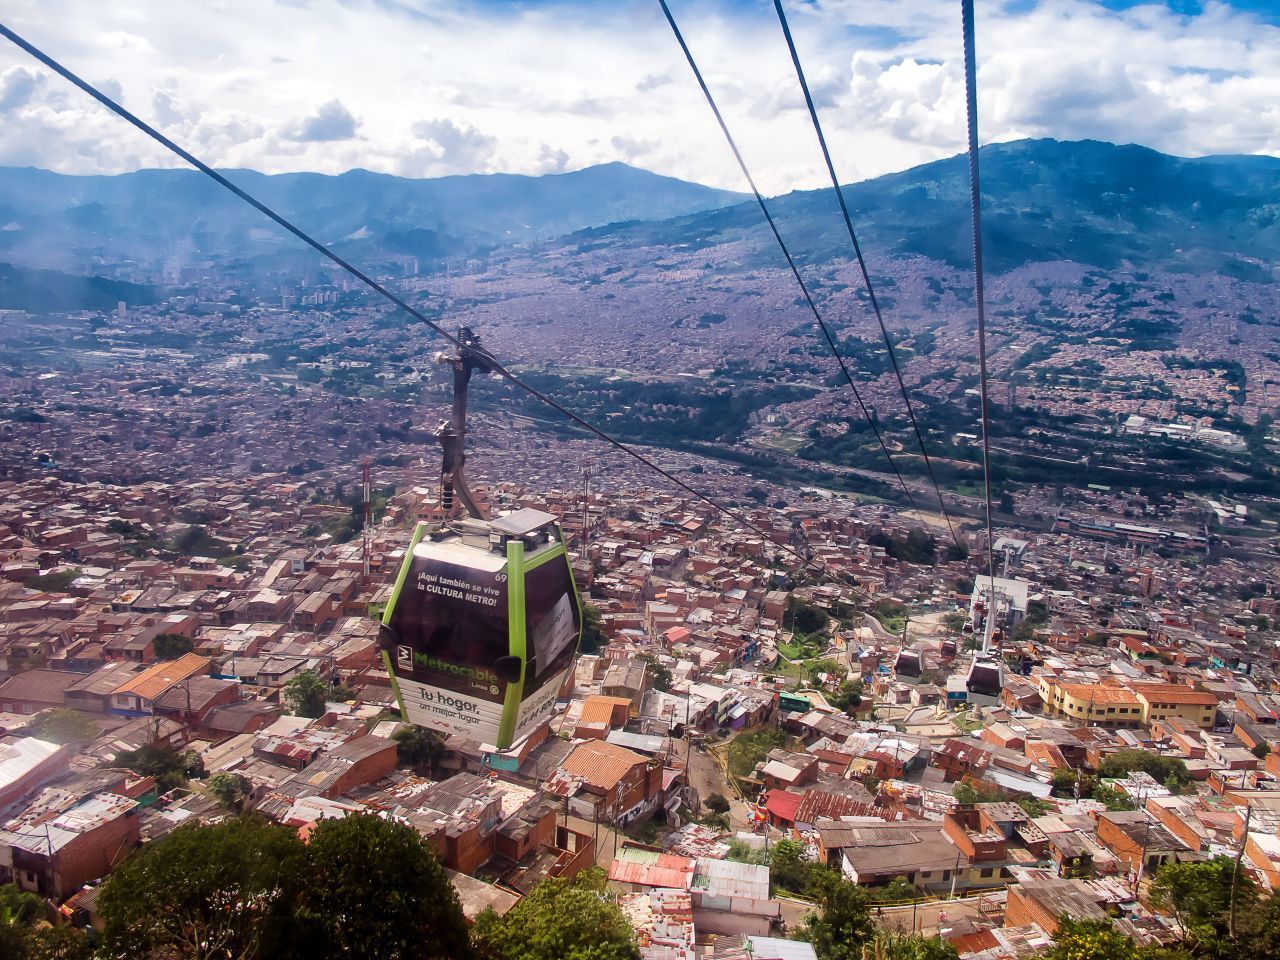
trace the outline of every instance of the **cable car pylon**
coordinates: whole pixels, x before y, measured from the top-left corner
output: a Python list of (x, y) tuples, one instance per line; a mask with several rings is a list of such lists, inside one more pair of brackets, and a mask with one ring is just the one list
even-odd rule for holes
[[(495, 373), (496, 363), (469, 328), (461, 329), (457, 355), (436, 354), (436, 361), (453, 368), (452, 418), (442, 421), (435, 434), (442, 447), (440, 522), (417, 524), (383, 617), (382, 653), (404, 720), (448, 734), (465, 736), (490, 754), (513, 747), (547, 725), (573, 662), (581, 636), (582, 612), (561, 529), (553, 514), (525, 508), (490, 519), (474, 498), (464, 475), (468, 388), (474, 372)], [(455, 495), (468, 516), (451, 519)]]

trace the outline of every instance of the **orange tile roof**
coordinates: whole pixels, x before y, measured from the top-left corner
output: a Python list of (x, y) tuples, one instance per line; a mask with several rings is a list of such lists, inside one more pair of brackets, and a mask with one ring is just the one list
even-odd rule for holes
[(1025, 752), (1028, 757), (1052, 769), (1057, 769), (1068, 765), (1061, 751), (1055, 744), (1037, 741), (1026, 744)]
[(1059, 685), (1064, 694), (1076, 700), (1097, 704), (1111, 704), (1138, 705), (1138, 699), (1132, 691), (1124, 688), (1089, 684), (1063, 683)]
[(607, 790), (615, 787), (636, 764), (643, 764), (647, 762), (644, 756), (605, 741), (591, 741), (577, 746), (562, 765), (561, 769), (572, 776), (581, 778), (586, 784)]
[(210, 659), (189, 652), (176, 660), (160, 662), (128, 679), (123, 685), (113, 691), (113, 695), (131, 694), (144, 699), (154, 699), (162, 694), (175, 684), (194, 676), (208, 671)]
[(612, 722), (613, 710), (618, 706), (630, 707), (630, 702), (627, 698), (612, 697), (600, 695), (592, 695), (585, 699), (577, 724), (610, 726)]
[(1173, 704), (1200, 704), (1206, 706), (1218, 706), (1219, 698), (1211, 692), (1196, 690), (1181, 684), (1141, 684), (1134, 687), (1137, 694), (1145, 701)]

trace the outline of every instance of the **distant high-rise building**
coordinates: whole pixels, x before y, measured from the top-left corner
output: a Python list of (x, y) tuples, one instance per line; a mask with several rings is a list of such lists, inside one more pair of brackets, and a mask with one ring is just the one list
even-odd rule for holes
[(127, 317), (127, 305), (125, 301), (118, 301), (116, 309), (116, 314), (118, 319), (123, 320)]

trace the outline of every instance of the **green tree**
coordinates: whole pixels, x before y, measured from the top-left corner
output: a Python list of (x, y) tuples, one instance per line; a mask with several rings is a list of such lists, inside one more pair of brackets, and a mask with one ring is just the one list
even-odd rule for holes
[(1168, 757), (1138, 749), (1118, 750), (1104, 759), (1098, 767), (1098, 777), (1102, 779), (1119, 779), (1136, 770), (1145, 772), (1168, 787), (1172, 781), (1178, 791), (1191, 782), (1184, 760), (1172, 757)]
[(164, 661), (176, 659), (192, 651), (193, 643), (191, 639), (181, 634), (169, 633), (161, 633), (154, 638), (154, 647), (157, 658)]
[(731, 806), (729, 800), (721, 794), (717, 793), (712, 793), (704, 800), (704, 806), (711, 811), (719, 813), (725, 813), (729, 812)]
[(809, 891), (818, 909), (817, 913), (806, 917), (799, 932), (800, 937), (812, 943), (819, 960), (861, 960), (863, 947), (874, 939), (875, 931), (866, 890), (846, 880), (836, 872), (820, 866), (812, 872)]
[(321, 677), (313, 671), (303, 671), (285, 683), (284, 695), (291, 711), (296, 715), (309, 718), (318, 718), (324, 715), (327, 700), (329, 696), (329, 687)]
[(770, 750), (782, 747), (787, 741), (786, 735), (781, 731), (773, 727), (765, 726), (750, 732), (741, 732), (729, 744), (726, 751), (728, 769), (734, 777), (749, 777)]
[(661, 691), (670, 691), (673, 677), (671, 670), (664, 665), (652, 654), (642, 654), (637, 658), (645, 663), (652, 681), (652, 688)]
[(828, 614), (820, 608), (806, 602), (797, 597), (793, 596), (789, 598), (787, 612), (792, 630), (799, 634), (813, 634), (825, 629), (830, 619)]
[(373, 958), (385, 960), (461, 960), (469, 954), (468, 927), (454, 890), (428, 842), (412, 827), (371, 814), (356, 814), (321, 820), (312, 831), (306, 850), (306, 884), (298, 917), (306, 933), (305, 956), (322, 960)]
[(435, 777), (438, 765), (447, 752), (443, 740), (439, 734), (427, 728), (410, 724), (401, 727), (394, 732), (391, 739), (397, 744), (397, 758), (401, 765), (408, 766), (419, 772)]
[(877, 960), (958, 960), (958, 953), (951, 944), (937, 937), (930, 937), (889, 932), (881, 932), (876, 937), (868, 953)]
[(1189, 943), (1210, 950), (1228, 935), (1232, 881), (1235, 876), (1237, 916), (1246, 916), (1253, 910), (1258, 898), (1256, 886), (1242, 870), (1237, 877), (1234, 860), (1221, 856), (1209, 861), (1173, 863), (1161, 866), (1156, 873), (1150, 888), (1151, 904), (1157, 908), (1172, 913)]
[(965, 781), (958, 781), (952, 789), (953, 798), (961, 805), (969, 806), (980, 803), (996, 802), (1001, 799), (998, 789), (992, 786), (981, 784), (975, 786)]
[(0, 956), (7, 960), (91, 960), (93, 949), (89, 938), (79, 929), (66, 926), (52, 926), (42, 920), (31, 924), (16, 924), (8, 925), (0, 922)]
[(35, 736), (40, 739), (60, 744), (82, 744), (90, 742), (98, 736), (99, 731), (96, 725), (83, 714), (73, 709), (65, 708), (55, 708), (45, 712), (41, 717), (36, 727)]
[(844, 680), (837, 692), (830, 699), (832, 705), (852, 716), (862, 704), (864, 688), (862, 681), (855, 679)]
[(1241, 911), (1237, 904), (1237, 937), (1225, 954), (1233, 960), (1273, 960), (1280, 955), (1280, 897), (1274, 894), (1252, 910)]
[(808, 859), (805, 847), (800, 842), (790, 839), (782, 839), (772, 846), (769, 859), (770, 877), (771, 885), (776, 889), (799, 893), (806, 891), (817, 866), (812, 860)]
[(1017, 804), (1028, 817), (1033, 818), (1044, 816), (1053, 808), (1048, 802), (1034, 797), (1021, 797), (1016, 802)]
[(840, 665), (833, 660), (824, 660), (809, 663), (806, 669), (806, 678), (809, 687), (817, 689), (823, 688), (823, 675), (831, 676), (841, 670)]
[(38, 920), (44, 913), (44, 901), (36, 894), (21, 890), (15, 883), (0, 884), (0, 926), (29, 926)]
[(603, 873), (593, 867), (571, 881), (558, 878), (543, 881), (502, 918), (487, 909), (478, 918), (471, 937), (478, 960), (639, 960), (640, 954), (630, 922), (608, 897)]
[(729, 850), (726, 856), (726, 860), (755, 865), (767, 865), (769, 854), (761, 847), (755, 847), (742, 840), (734, 839), (729, 842)]
[(596, 653), (607, 644), (607, 639), (603, 633), (600, 610), (594, 605), (584, 602), (582, 606), (582, 633), (580, 647), (580, 652), (585, 655)]
[(1103, 803), (1109, 811), (1130, 811), (1136, 809), (1136, 804), (1130, 796), (1123, 792), (1102, 784), (1095, 784), (1091, 793), (1092, 799)]
[(1044, 960), (1133, 960), (1135, 945), (1133, 940), (1114, 930), (1109, 920), (1075, 921), (1064, 917), (1055, 936), (1055, 944), (1041, 955)]
[(894, 903), (914, 899), (920, 896), (920, 889), (903, 876), (896, 876), (883, 886), (868, 888), (868, 897), (878, 903)]
[(116, 756), (114, 765), (125, 767), (139, 774), (154, 777), (162, 793), (186, 785), (189, 780), (204, 776), (203, 760), (194, 750), (178, 751), (170, 747), (151, 742), (133, 751), (126, 751)]
[(726, 832), (730, 830), (731, 826), (731, 821), (727, 813), (713, 812), (705, 812), (699, 821), (703, 825), (721, 832)]
[(251, 794), (252, 788), (250, 782), (242, 775), (229, 772), (219, 772), (211, 776), (207, 782), (207, 787), (210, 793), (224, 808), (236, 812), (242, 811), (245, 803)]
[(1051, 794), (1056, 797), (1074, 797), (1079, 777), (1075, 770), (1068, 767), (1061, 767), (1054, 770), (1051, 776)]
[(178, 956), (188, 960), (265, 960), (292, 955), (297, 933), (293, 919), (297, 898), (304, 880), (304, 847), (294, 830), (244, 816), (208, 826), (185, 825), (134, 853), (109, 876), (98, 899), (98, 909), (105, 922), (101, 954), (109, 960), (167, 960)]

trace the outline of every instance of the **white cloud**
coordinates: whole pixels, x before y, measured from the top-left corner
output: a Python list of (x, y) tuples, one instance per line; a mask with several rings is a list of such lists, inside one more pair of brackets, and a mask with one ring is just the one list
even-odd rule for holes
[(43, 78), (22, 66), (14, 66), (0, 74), (0, 114), (22, 107), (28, 103)]
[(496, 138), (482, 132), (469, 124), (445, 118), (415, 122), (412, 129), (414, 137), (422, 143), (401, 166), (398, 172), (404, 175), (427, 176), (489, 172), (497, 143)]
[[(552, 172), (622, 158), (663, 173), (742, 190), (738, 172), (656, 4), (643, 0), (607, 4), (557, 0), (534, 4), (477, 3), (460, 0), (313, 0), (289, 3), (231, 0), (196, 10), (187, 5), (137, 0), (125, 5), (79, 0), (11, 0), (5, 23), (88, 78), (110, 77), (124, 97), (209, 163), (268, 171), (370, 169), (423, 177), (465, 172)], [(1199, 16), (1176, 15), (1157, 2), (1114, 13), (1088, 0), (1047, 0), (1013, 4), (980, 0), (977, 13), (983, 141), (1025, 136), (1087, 137), (1138, 142), (1179, 154), (1280, 152), (1280, 29), (1219, 3), (1208, 2)], [(958, 7), (950, 0), (790, 0), (787, 10), (839, 169), (845, 180), (864, 178), (955, 153), (965, 146)], [(725, 0), (673, 0), (673, 8), (759, 183), (769, 193), (821, 185), (825, 176), (785, 47), (769, 4), (742, 5)], [(11, 46), (0, 43), (0, 163), (30, 163), (70, 172), (110, 172), (177, 162)]]
[(352, 139), (355, 135), (359, 122), (339, 100), (335, 99), (320, 106), (315, 113), (287, 126), (283, 132), (285, 139), (303, 142), (328, 142)]

